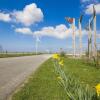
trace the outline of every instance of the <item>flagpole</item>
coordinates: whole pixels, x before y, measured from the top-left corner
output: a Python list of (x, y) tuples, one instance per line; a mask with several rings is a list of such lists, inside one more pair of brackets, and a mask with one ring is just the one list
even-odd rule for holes
[(95, 58), (97, 57), (97, 53), (96, 46), (96, 14), (94, 17), (94, 47), (93, 54)]
[(75, 39), (75, 18), (73, 18), (73, 26), (72, 31), (73, 29), (73, 35), (72, 33), (73, 37), (72, 35), (73, 41), (73, 56), (74, 58), (76, 54), (76, 50)]
[(90, 27), (90, 59), (92, 56), (92, 35), (91, 24)]
[(90, 39), (89, 41), (89, 30), (88, 32), (88, 58), (90, 58), (90, 54), (89, 51), (90, 53), (89, 43)]
[(82, 30), (80, 20), (79, 23), (79, 37), (80, 49), (80, 58), (82, 55)]
[(89, 25), (88, 38), (88, 48), (89, 60), (91, 57), (92, 47), (91, 38), (92, 36), (90, 23), (91, 21), (89, 18)]
[(76, 53), (75, 38), (75, 18), (66, 17), (65, 19), (70, 23), (71, 23), (72, 33), (72, 45), (73, 53), (73, 57), (75, 57)]

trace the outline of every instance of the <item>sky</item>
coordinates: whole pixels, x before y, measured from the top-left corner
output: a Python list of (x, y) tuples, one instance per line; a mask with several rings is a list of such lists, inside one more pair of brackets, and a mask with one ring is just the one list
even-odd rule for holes
[[(79, 18), (81, 14), (84, 14), (82, 22), (82, 29), (83, 39), (82, 37), (83, 45), (83, 50), (87, 45), (87, 36), (88, 32), (84, 29), (85, 25), (86, 25), (93, 14), (93, 4), (95, 4), (95, 6), (97, 17), (97, 34), (99, 34), (100, 28), (100, 0), (19, 0), (21, 1), (15, 0), (0, 0), (0, 43), (5, 51), (12, 51), (16, 52), (20, 51), (22, 52), (27, 51), (35, 51), (36, 43), (38, 43), (38, 51), (57, 51), (60, 49), (58, 48), (63, 48), (63, 50), (67, 50), (66, 49), (70, 51), (72, 47), (72, 31), (71, 26), (65, 19), (65, 17), (68, 17), (75, 18), (75, 23), (76, 43), (76, 48), (80, 47), (79, 46), (79, 41), (78, 22)], [(96, 42), (100, 42), (99, 38)]]

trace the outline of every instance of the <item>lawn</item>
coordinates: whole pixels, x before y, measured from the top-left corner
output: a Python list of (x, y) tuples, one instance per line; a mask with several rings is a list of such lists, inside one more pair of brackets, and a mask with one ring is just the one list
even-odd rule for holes
[[(58, 84), (57, 77), (55, 74), (53, 64), (52, 59), (49, 59), (49, 60), (42, 64), (35, 73), (36, 74), (31, 75), (30, 78), (29, 78), (27, 83), (24, 83), (26, 84), (13, 95), (12, 100), (66, 100), (66, 97), (65, 92), (64, 92), (62, 87)], [(74, 59), (64, 58), (65, 68), (64, 66), (64, 71), (67, 73), (73, 74), (76, 78), (80, 80), (80, 82), (85, 82), (83, 83), (88, 84), (92, 87), (93, 87), (97, 84), (100, 83), (100, 69), (98, 69), (94, 67), (87, 64), (83, 63), (83, 61), (78, 59)]]

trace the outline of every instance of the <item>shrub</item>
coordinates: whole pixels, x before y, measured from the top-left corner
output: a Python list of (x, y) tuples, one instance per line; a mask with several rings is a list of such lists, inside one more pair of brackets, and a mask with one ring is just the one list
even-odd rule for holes
[(61, 51), (60, 54), (61, 57), (65, 57), (66, 55), (67, 54), (63, 51)]

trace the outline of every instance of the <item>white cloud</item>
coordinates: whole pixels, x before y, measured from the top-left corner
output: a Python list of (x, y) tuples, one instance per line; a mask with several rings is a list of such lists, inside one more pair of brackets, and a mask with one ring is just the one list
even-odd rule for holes
[(30, 28), (17, 28), (16, 27), (15, 32), (25, 34), (32, 35), (32, 30), (31, 32)]
[[(36, 31), (32, 33), (35, 35), (44, 36), (52, 37), (60, 39), (64, 39), (68, 37), (71, 37), (72, 36), (72, 32), (73, 32), (71, 28), (67, 28), (64, 24), (60, 24), (60, 25), (55, 26), (57, 27), (53, 27), (51, 26), (42, 28), (40, 31)], [(76, 26), (75, 31), (76, 36), (79, 36), (79, 31)], [(83, 36), (84, 35), (87, 33), (84, 29), (82, 32)]]
[(7, 14), (0, 12), (0, 20), (6, 22), (7, 22), (11, 21), (10, 14)]
[(38, 6), (34, 3), (31, 4), (27, 5), (26, 5), (24, 9), (20, 11), (15, 10), (15, 11), (9, 13), (5, 13), (1, 12), (0, 15), (0, 20), (7, 22), (12, 21), (13, 22), (20, 23), (26, 26), (31, 26), (29, 25), (35, 24), (43, 20), (43, 13), (41, 9), (37, 7)]
[[(87, 14), (92, 14), (93, 12), (93, 4), (91, 4), (87, 6), (85, 12)], [(95, 5), (96, 14), (100, 14), (100, 3), (98, 4)]]
[(62, 39), (67, 37), (67, 32), (66, 34), (67, 28), (65, 25), (61, 24), (62, 25), (57, 25), (56, 27), (52, 27), (52, 26), (42, 28), (40, 31), (37, 31), (33, 32), (33, 34), (43, 36), (53, 37), (57, 38)]
[(34, 3), (33, 3), (29, 5), (26, 5), (24, 9), (21, 11), (14, 11), (12, 14), (15, 18), (17, 20), (15, 21), (23, 24), (27, 26), (29, 26), (36, 23), (37, 22), (39, 22), (43, 20), (43, 13), (40, 8), (37, 8), (37, 5)]
[[(30, 35), (42, 37), (44, 36), (51, 37), (59, 39), (64, 39), (68, 37), (72, 37), (72, 34), (73, 32), (71, 28), (67, 28), (64, 24), (59, 24), (61, 25), (58, 25), (54, 27), (53, 26), (43, 27), (41, 30), (32, 32), (30, 28), (19, 28), (15, 29), (15, 32), (21, 33), (26, 35)], [(75, 31), (76, 37), (80, 36), (79, 35), (79, 31), (77, 27), (76, 26)], [(82, 32), (83, 35), (86, 35), (87, 33), (84, 29)]]

